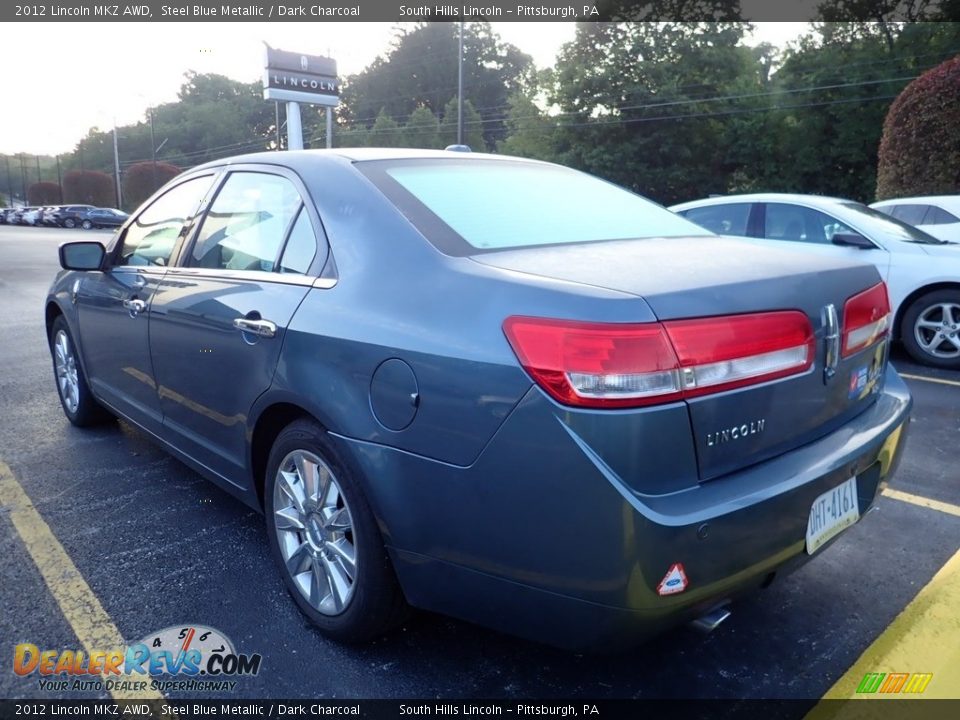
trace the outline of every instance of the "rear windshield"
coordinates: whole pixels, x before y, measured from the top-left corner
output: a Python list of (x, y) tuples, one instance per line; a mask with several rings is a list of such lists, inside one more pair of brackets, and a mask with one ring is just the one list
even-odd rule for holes
[(553, 165), (504, 160), (438, 160), (371, 161), (356, 164), (424, 235), (442, 251), (456, 256), (513, 248), (642, 238), (711, 235), (709, 231), (627, 190), (584, 173)]

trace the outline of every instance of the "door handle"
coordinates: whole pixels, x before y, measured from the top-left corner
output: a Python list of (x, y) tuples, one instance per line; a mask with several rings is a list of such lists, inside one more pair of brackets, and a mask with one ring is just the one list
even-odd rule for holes
[(123, 307), (127, 309), (131, 317), (135, 317), (146, 309), (146, 304), (142, 299), (134, 298), (123, 300)]
[(136, 275), (132, 283), (136, 288), (142, 288), (146, 286), (147, 282), (146, 278), (141, 275)]
[(271, 338), (275, 336), (277, 331), (277, 325), (271, 321), (260, 319), (252, 319), (245, 317), (233, 319), (233, 326), (243, 332), (262, 337)]

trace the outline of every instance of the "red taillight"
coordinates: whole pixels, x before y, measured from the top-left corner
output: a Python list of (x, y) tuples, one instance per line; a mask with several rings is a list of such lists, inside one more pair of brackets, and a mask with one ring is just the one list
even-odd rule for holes
[(680, 397), (677, 358), (660, 324), (605, 324), (523, 317), (511, 317), (504, 322), (504, 331), (520, 362), (538, 384), (560, 403), (589, 407), (615, 407), (644, 405), (653, 402), (663, 402)]
[(524, 368), (542, 388), (560, 403), (585, 407), (632, 407), (666, 402), (779, 378), (805, 371), (813, 364), (813, 333), (808, 319), (802, 312), (788, 311), (643, 324), (602, 324), (513, 316), (504, 323), (504, 332)]
[(777, 311), (765, 313), (664, 322), (665, 327), (681, 362), (686, 397), (690, 397), (780, 378), (806, 371), (813, 363), (815, 345), (811, 323), (805, 314), (799, 311)]
[(890, 325), (890, 304), (885, 283), (882, 282), (864, 291), (849, 298), (844, 305), (842, 341), (842, 357), (847, 357), (873, 344), (879, 339), (886, 336)]

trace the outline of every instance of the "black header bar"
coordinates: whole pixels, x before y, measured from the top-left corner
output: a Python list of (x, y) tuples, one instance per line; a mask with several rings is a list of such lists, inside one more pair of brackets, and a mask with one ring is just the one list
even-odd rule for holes
[(953, 0), (931, 0), (918, 4), (910, 1), (870, 0), (703, 0), (479, 0), (469, 3), (440, 0), (327, 0), (276, 2), (269, 0), (141, 0), (116, 4), (75, 0), (57, 0), (53, 2), (5, 2), (0, 5), (0, 22), (51, 22), (98, 21), (128, 22), (265, 21), (275, 22), (398, 21), (593, 21), (808, 21), (826, 19), (837, 21), (960, 21), (960, 4)]

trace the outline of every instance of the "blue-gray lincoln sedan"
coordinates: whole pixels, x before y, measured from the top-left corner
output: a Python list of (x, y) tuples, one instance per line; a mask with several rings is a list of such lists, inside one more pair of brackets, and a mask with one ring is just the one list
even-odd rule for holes
[(765, 585), (816, 552), (865, 515), (896, 467), (904, 442), (912, 398), (887, 359), (890, 311), (886, 288), (874, 267), (726, 240), (624, 189), (565, 167), (505, 157), (434, 151), (340, 150), (252, 154), (199, 166), (171, 181), (135, 212), (106, 247), (90, 240), (60, 246), (62, 267), (46, 301), (46, 323), (61, 403), (70, 422), (83, 426), (117, 415), (151, 435), (176, 457), (265, 515), (268, 540), (290, 594), (304, 613), (332, 639), (368, 640), (396, 625), (414, 605), (554, 644), (585, 649), (630, 643), (685, 619), (715, 626), (736, 594)]

